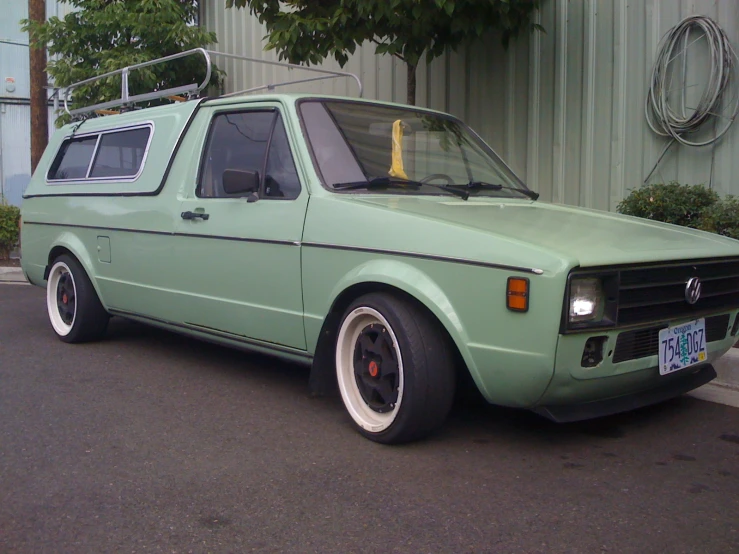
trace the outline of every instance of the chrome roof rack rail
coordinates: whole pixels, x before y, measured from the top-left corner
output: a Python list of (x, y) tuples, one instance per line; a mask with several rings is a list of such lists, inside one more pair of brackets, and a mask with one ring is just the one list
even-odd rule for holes
[[(273, 90), (277, 87), (337, 78), (353, 78), (357, 84), (360, 98), (363, 93), (362, 83), (357, 75), (347, 72), (323, 69), (282, 62), (266, 60), (198, 48), (126, 67), (106, 73), (75, 83), (65, 88), (64, 99), (64, 109), (66, 113), (73, 116), (132, 104), (145, 101), (181, 95), (186, 95), (191, 98), (207, 87), (210, 81), (212, 73), (212, 67), (211, 56), (221, 56), (232, 59), (318, 73), (322, 76), (266, 84), (224, 95), (225, 97), (249, 93), (261, 90)], [(135, 70), (189, 56), (197, 54), (202, 55), (206, 65), (206, 75), (203, 82), (186, 85), (135, 95), (130, 95), (128, 81), (130, 73)], [(69, 104), (70, 93), (78, 87), (116, 75), (121, 75), (121, 96), (117, 99), (80, 108), (70, 109)]]
[(250, 93), (261, 90), (273, 90), (278, 87), (344, 77), (354, 79), (358, 87), (358, 94), (361, 99), (363, 92), (363, 86), (361, 81), (357, 75), (349, 72), (330, 70), (277, 61), (265, 60), (257, 58), (214, 51), (207, 51), (212, 55), (217, 55), (236, 60), (263, 64), (323, 74), (322, 76), (266, 84), (222, 95), (221, 97), (227, 97)]
[[(207, 51), (201, 47), (126, 67), (106, 73), (73, 84), (65, 88), (64, 103), (64, 109), (70, 115), (75, 115), (107, 109), (144, 101), (185, 94), (192, 96), (203, 90), (210, 82), (212, 70), (212, 64)], [(206, 76), (201, 84), (195, 83), (142, 94), (134, 95), (129, 95), (128, 78), (131, 71), (185, 57), (190, 56), (198, 53), (204, 57), (206, 65)], [(69, 93), (80, 86), (100, 80), (115, 75), (121, 75), (121, 97), (110, 101), (71, 110), (69, 108)]]

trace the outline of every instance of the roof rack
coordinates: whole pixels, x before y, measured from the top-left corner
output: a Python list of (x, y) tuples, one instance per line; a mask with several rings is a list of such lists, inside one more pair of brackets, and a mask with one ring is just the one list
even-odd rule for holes
[[(283, 62), (272, 61), (203, 49), (197, 48), (190, 50), (122, 68), (78, 82), (66, 87), (64, 97), (64, 110), (71, 116), (88, 113), (104, 113), (109, 112), (111, 108), (134, 104), (134, 103), (164, 98), (180, 101), (184, 98), (191, 99), (208, 86), (212, 73), (212, 67), (211, 56), (221, 56), (232, 59), (300, 70), (322, 74), (321, 76), (266, 84), (228, 94), (223, 96), (232, 96), (254, 92), (260, 90), (273, 90), (277, 87), (343, 77), (352, 78), (357, 82), (360, 98), (363, 93), (363, 87), (360, 79), (355, 74), (346, 72), (322, 69)], [(136, 95), (129, 95), (129, 76), (132, 71), (146, 67), (193, 55), (202, 55), (206, 65), (206, 76), (202, 82), (159, 90)], [(70, 110), (69, 105), (70, 92), (79, 87), (114, 75), (121, 75), (121, 96), (117, 99), (80, 108)]]

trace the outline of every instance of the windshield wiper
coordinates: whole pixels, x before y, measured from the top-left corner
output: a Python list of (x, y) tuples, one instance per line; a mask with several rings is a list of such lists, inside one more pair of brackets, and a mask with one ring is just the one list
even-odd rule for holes
[(337, 190), (369, 189), (390, 187), (405, 188), (410, 186), (418, 188), (424, 186), (431, 187), (439, 189), (466, 200), (469, 198), (469, 193), (465, 190), (454, 188), (448, 185), (441, 185), (393, 177), (377, 177), (367, 181), (347, 182), (334, 184), (333, 188)]
[(507, 186), (500, 184), (492, 184), (479, 181), (471, 181), (465, 185), (457, 185), (467, 189), (478, 190), (482, 189), (485, 190), (509, 190), (520, 193), (525, 195), (533, 200), (537, 200), (540, 195), (537, 193), (528, 189), (523, 189)]

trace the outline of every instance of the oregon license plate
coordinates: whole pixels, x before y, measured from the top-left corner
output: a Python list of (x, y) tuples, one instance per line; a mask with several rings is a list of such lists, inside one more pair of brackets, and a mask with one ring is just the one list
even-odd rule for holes
[(698, 363), (703, 362), (707, 359), (706, 347), (705, 324), (705, 319), (699, 319), (694, 321), (660, 330), (659, 337), (659, 369), (661, 375), (666, 375)]

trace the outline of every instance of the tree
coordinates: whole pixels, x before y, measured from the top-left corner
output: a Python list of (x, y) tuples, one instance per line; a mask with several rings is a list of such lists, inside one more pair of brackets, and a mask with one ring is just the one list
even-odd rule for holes
[[(49, 53), (57, 58), (48, 63), (48, 72), (57, 87), (65, 87), (88, 78), (135, 64), (215, 43), (217, 37), (196, 25), (199, 8), (197, 0), (59, 0), (77, 8), (62, 19), (53, 17), (44, 23), (28, 20), (22, 20), (23, 30), (29, 32), (32, 46), (48, 46)], [(205, 76), (205, 65), (200, 58), (194, 56), (134, 71), (129, 76), (129, 89), (132, 95), (202, 81)], [(74, 90), (75, 105), (83, 106), (119, 98), (121, 90), (121, 76), (114, 76)], [(211, 84), (217, 84), (221, 74), (216, 70)]]
[(280, 57), (294, 63), (318, 64), (331, 55), (342, 67), (357, 47), (367, 41), (375, 42), (377, 54), (388, 53), (405, 62), (408, 68), (407, 97), (409, 104), (415, 104), (416, 69), (424, 52), (428, 62), (450, 50), (471, 42), (492, 30), (499, 32), (504, 46), (522, 31), (541, 27), (530, 22), (531, 13), (538, 8), (539, 0), (237, 0), (227, 0), (227, 7), (248, 8), (267, 28), (267, 50), (276, 49)]

